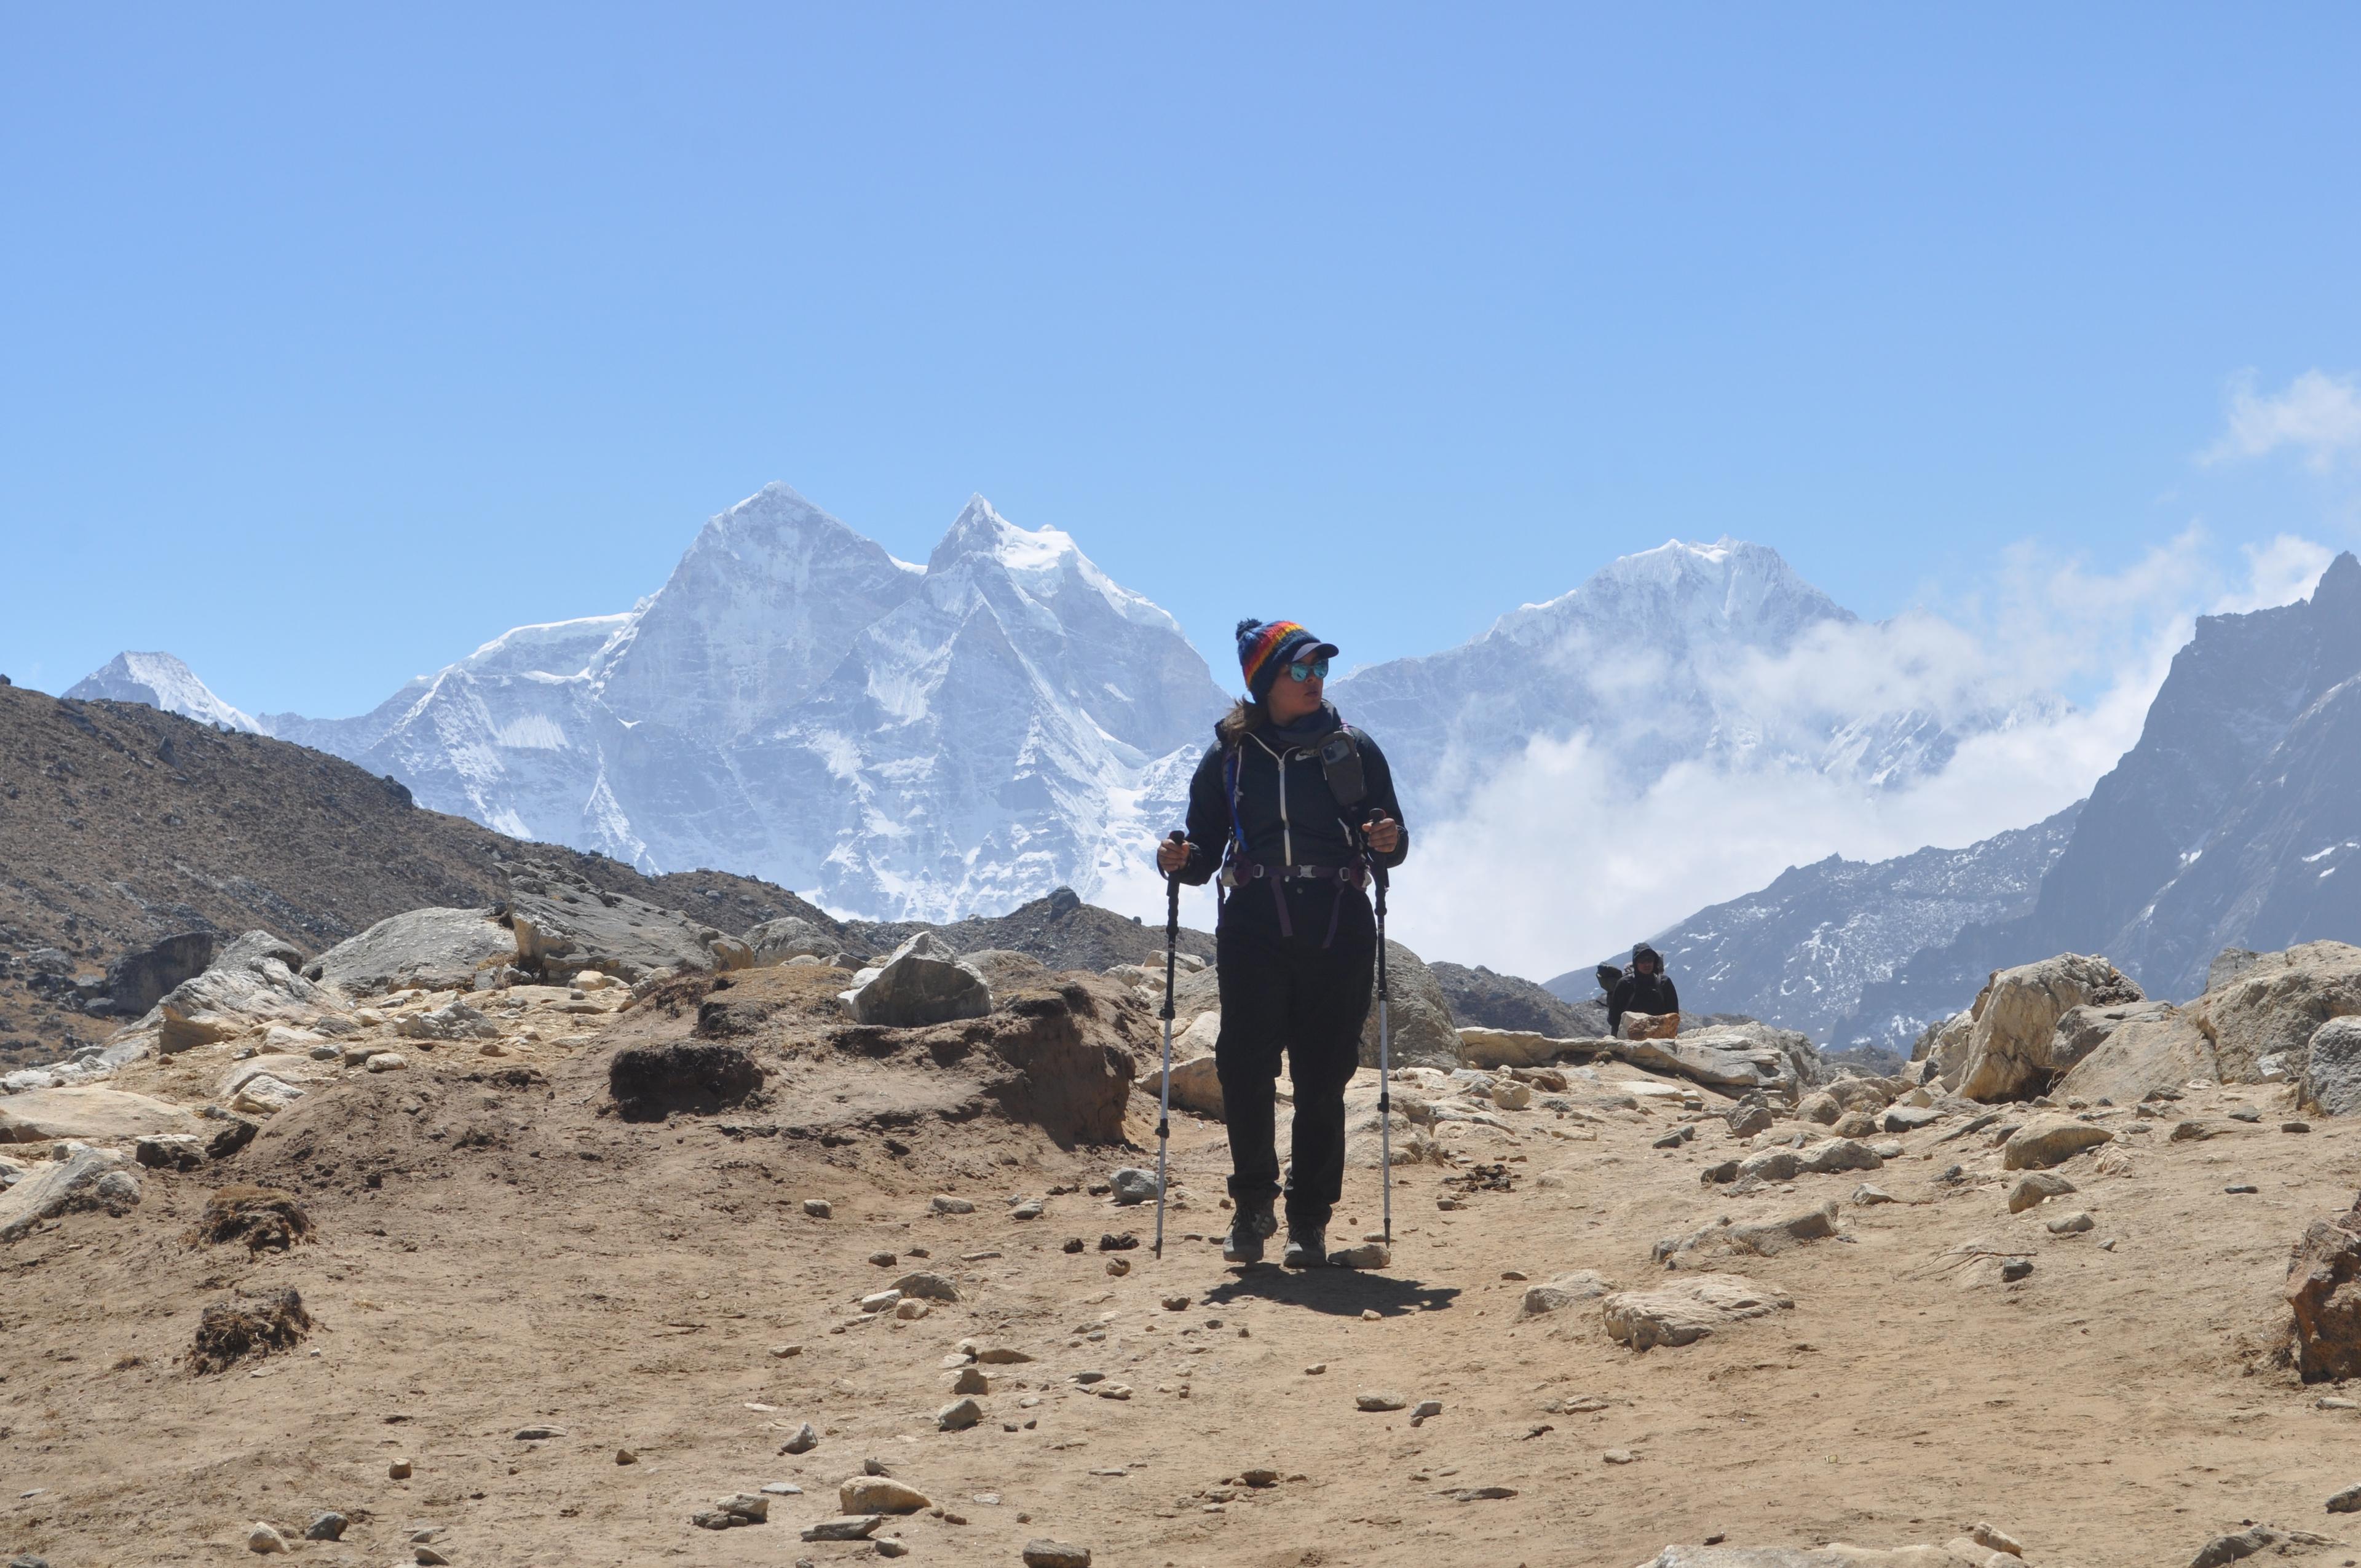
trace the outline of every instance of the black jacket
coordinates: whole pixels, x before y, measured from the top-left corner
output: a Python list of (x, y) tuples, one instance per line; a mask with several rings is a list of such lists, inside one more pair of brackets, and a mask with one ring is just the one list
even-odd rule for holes
[[(1362, 761), (1366, 795), (1346, 821), (1330, 790), (1317, 751), (1319, 741), (1336, 728), (1333, 723), (1317, 739), (1290, 742), (1268, 729), (1247, 735), (1239, 744), (1237, 821), (1243, 829), (1247, 858), (1273, 867), (1287, 865), (1344, 866), (1356, 862), (1363, 852), (1360, 825), (1378, 815), (1403, 820), (1389, 768), (1381, 751), (1365, 732), (1355, 730)], [(1177, 877), (1191, 886), (1204, 883), (1219, 867), (1233, 829), (1232, 809), (1225, 784), (1225, 755), (1218, 742), (1204, 754), (1191, 780), (1187, 826), (1190, 859)], [(1393, 853), (1369, 859), (1389, 871), (1406, 860), (1410, 841), (1407, 825)]]
[(1627, 971), (1609, 997), (1609, 1034), (1619, 1036), (1621, 1017), (1627, 1011), (1657, 1015), (1679, 1012), (1678, 993), (1669, 976), (1660, 971), (1650, 976)]

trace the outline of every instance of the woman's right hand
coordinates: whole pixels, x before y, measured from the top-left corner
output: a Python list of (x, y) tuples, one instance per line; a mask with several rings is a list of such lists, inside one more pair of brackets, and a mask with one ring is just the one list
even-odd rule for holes
[(1174, 875), (1188, 864), (1191, 845), (1183, 839), (1176, 837), (1167, 839), (1159, 842), (1157, 856), (1157, 862), (1161, 874), (1168, 877)]

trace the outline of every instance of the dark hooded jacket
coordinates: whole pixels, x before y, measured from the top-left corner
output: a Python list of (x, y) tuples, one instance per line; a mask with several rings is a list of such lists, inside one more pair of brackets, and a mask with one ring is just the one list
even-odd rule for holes
[[(1662, 957), (1652, 948), (1642, 944), (1633, 950), (1633, 968), (1626, 970), (1609, 996), (1609, 1033), (1620, 1036), (1620, 1020), (1627, 1011), (1656, 1015), (1679, 1012), (1677, 991), (1665, 971)], [(1636, 965), (1642, 958), (1654, 959), (1655, 972), (1645, 975), (1637, 972)]]
[[(1318, 754), (1320, 743), (1342, 725), (1334, 708), (1324, 703), (1320, 712), (1289, 730), (1268, 725), (1239, 742), (1235, 826), (1243, 835), (1247, 858), (1275, 868), (1286, 865), (1345, 866), (1356, 863), (1364, 852), (1360, 825), (1380, 814), (1400, 823), (1401, 813), (1389, 765), (1380, 749), (1365, 732), (1354, 730), (1362, 761), (1365, 797), (1348, 811), (1338, 806)], [(1203, 757), (1191, 780), (1187, 827), (1190, 858), (1177, 878), (1191, 885), (1203, 884), (1220, 866), (1225, 845), (1233, 837), (1233, 813), (1226, 783), (1225, 753), (1218, 742)], [(1373, 863), (1388, 871), (1402, 863), (1410, 849), (1407, 825), (1393, 853), (1369, 856)]]

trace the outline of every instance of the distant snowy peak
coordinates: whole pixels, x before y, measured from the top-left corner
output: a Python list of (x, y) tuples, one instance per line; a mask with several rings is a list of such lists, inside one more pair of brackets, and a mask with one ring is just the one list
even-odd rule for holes
[(598, 695), (621, 719), (706, 733), (749, 734), (813, 692), (844, 657), (852, 637), (917, 591), (921, 574), (783, 484), (773, 484), (707, 521), (664, 585), (604, 646), (591, 677)]
[(124, 652), (62, 695), (75, 700), (103, 699), (138, 703), (203, 722), (250, 733), (263, 733), (263, 728), (252, 718), (216, 696), (181, 659), (165, 652)]
[(1617, 558), (1571, 591), (1543, 603), (1528, 605), (1501, 617), (1488, 634), (1525, 643), (1554, 630), (1611, 623), (1724, 639), (1771, 651), (1784, 649), (1801, 630), (1822, 622), (1854, 623), (1858, 619), (1794, 571), (1776, 549), (1724, 537), (1708, 545), (1670, 540), (1660, 547)]
[(1007, 521), (979, 493), (968, 502), (931, 554), (925, 570), (929, 577), (953, 584), (970, 578), (978, 566), (991, 568), (1031, 600), (1049, 603), (1075, 589), (1093, 593), (1120, 618), (1136, 624), (1180, 636), (1178, 621), (1148, 598), (1121, 587), (1084, 554), (1069, 533), (1049, 527), (1027, 531)]
[(1917, 687), (1825, 682), (1814, 673), (1853, 657), (1841, 644), (1871, 629), (1797, 574), (1774, 549), (1724, 537), (1708, 545), (1675, 541), (1613, 561), (1567, 594), (1508, 613), (1479, 637), (1446, 652), (1360, 668), (1331, 687), (1345, 716), (1383, 738), (1410, 809), (1449, 818), (1533, 745), (1587, 740), (1592, 756), (1635, 792), (1685, 762), (1750, 769), (1784, 767), (1858, 776), (1868, 788), (1891, 788), (1945, 766), (1962, 735), (1994, 727), (2007, 713), (1922, 711)]

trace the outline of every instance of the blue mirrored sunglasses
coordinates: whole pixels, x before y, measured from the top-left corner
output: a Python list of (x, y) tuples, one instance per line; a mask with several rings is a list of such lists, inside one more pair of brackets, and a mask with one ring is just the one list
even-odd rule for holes
[(1329, 672), (1330, 663), (1325, 657), (1310, 663), (1295, 662), (1286, 666), (1286, 672), (1291, 680), (1301, 683), (1316, 677), (1323, 680)]

